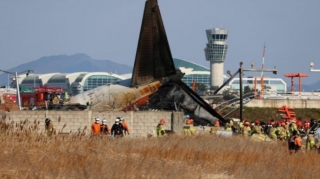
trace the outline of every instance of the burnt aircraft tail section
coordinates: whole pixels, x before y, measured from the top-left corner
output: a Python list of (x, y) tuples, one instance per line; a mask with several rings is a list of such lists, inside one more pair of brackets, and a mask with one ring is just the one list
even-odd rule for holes
[(160, 11), (157, 0), (147, 0), (145, 6), (139, 39), (138, 44), (133, 72), (132, 74), (131, 87), (134, 87), (161, 79), (161, 78), (176, 74), (172, 56), (166, 34), (162, 20)]

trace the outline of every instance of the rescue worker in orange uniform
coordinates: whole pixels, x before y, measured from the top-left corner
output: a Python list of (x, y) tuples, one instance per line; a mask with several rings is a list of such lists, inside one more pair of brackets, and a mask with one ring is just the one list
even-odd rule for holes
[(99, 136), (100, 134), (100, 124), (101, 126), (99, 117), (96, 117), (95, 120), (96, 121), (92, 124), (91, 129), (91, 135), (94, 136)]
[(210, 133), (216, 135), (217, 131), (221, 129), (220, 125), (219, 120), (217, 120), (214, 122), (214, 126), (211, 128)]
[(124, 135), (126, 135), (130, 136), (129, 126), (128, 125), (125, 121), (124, 117), (120, 117), (120, 122), (123, 126), (124, 130)]
[(45, 121), (45, 129), (47, 133), (47, 136), (51, 136), (55, 134), (56, 132), (56, 131), (55, 127), (53, 123), (50, 119), (51, 118), (46, 118)]
[(100, 126), (100, 130), (102, 137), (105, 136), (110, 135), (110, 129), (107, 124), (106, 121), (106, 119), (104, 119), (103, 118), (102, 123)]
[(292, 131), (292, 135), (293, 133), (292, 137), (291, 135), (288, 141), (288, 146), (290, 154), (291, 155), (293, 153), (297, 153), (301, 148), (302, 147), (300, 138), (297, 131)]

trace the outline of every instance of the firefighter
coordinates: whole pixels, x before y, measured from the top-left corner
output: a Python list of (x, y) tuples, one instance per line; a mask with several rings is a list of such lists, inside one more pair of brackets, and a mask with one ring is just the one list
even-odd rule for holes
[(210, 133), (216, 135), (217, 131), (220, 130), (220, 124), (219, 120), (217, 120), (214, 122), (214, 126), (211, 128)]
[(306, 145), (306, 149), (309, 150), (313, 150), (315, 148), (315, 144), (314, 131), (310, 131), (307, 136)]
[(240, 132), (242, 132), (244, 127), (244, 123), (246, 122), (246, 118), (243, 118), (242, 121), (239, 122), (239, 126)]
[(156, 128), (156, 132), (158, 137), (166, 136), (166, 133), (164, 128), (165, 122), (164, 118), (163, 120), (162, 118), (159, 122), (159, 123)]
[(252, 128), (252, 134), (256, 133), (257, 134), (262, 134), (262, 128), (260, 124), (260, 120), (258, 118), (255, 122), (255, 124)]
[(288, 130), (289, 128), (290, 136), (294, 135), (293, 134), (293, 131), (297, 131), (297, 134), (300, 134), (298, 130), (296, 122), (297, 122), (296, 119), (297, 118), (292, 118), (289, 124)]
[(246, 137), (251, 136), (251, 133), (250, 122), (246, 121), (248, 122), (244, 122), (244, 125), (242, 133), (245, 138), (248, 138)]
[(272, 120), (270, 124), (271, 125), (269, 129), (269, 134), (268, 135), (272, 140), (277, 141), (277, 137), (278, 129), (277, 130), (276, 125), (274, 121)]
[(281, 122), (278, 126), (277, 128), (278, 132), (278, 139), (281, 140), (285, 140), (289, 138), (289, 133), (287, 129), (286, 128), (286, 124), (283, 122)]
[(47, 136), (51, 136), (55, 134), (56, 133), (56, 129), (53, 123), (50, 119), (51, 118), (46, 118), (45, 121), (45, 128), (47, 135)]
[(232, 131), (233, 121), (232, 119), (228, 119), (226, 125), (225, 126), (225, 130), (228, 131)]
[(182, 133), (185, 135), (190, 136), (195, 135), (195, 129), (192, 124), (193, 122), (193, 120), (191, 119), (187, 119), (186, 121), (186, 125), (184, 126), (183, 127)]

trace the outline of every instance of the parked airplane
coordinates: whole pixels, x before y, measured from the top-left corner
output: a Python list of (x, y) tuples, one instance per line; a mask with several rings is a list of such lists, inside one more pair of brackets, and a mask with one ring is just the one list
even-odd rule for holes
[(129, 110), (133, 108), (138, 108), (149, 103), (156, 103), (160, 101), (156, 98), (149, 99), (152, 95), (157, 94), (170, 101), (181, 105), (180, 107), (193, 116), (196, 123), (203, 125), (212, 124), (218, 118), (222, 124), (226, 122), (224, 118), (219, 115), (216, 111), (186, 85), (181, 80), (184, 74), (181, 73), (180, 70), (176, 70), (174, 64), (166, 34), (157, 0), (147, 0), (145, 6), (135, 60), (132, 78), (115, 83), (102, 86), (86, 91), (71, 98), (71, 103), (87, 104), (91, 109), (100, 110)]

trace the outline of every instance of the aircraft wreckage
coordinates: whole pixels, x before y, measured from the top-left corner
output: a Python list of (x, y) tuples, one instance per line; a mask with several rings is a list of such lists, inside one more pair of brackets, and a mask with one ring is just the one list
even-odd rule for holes
[(212, 125), (217, 118), (223, 125), (227, 121), (199, 96), (194, 92), (181, 80), (184, 74), (179, 70), (175, 69), (173, 60), (157, 0), (146, 0), (140, 33), (133, 71), (131, 79), (124, 80), (116, 83), (102, 86), (86, 91), (71, 98), (71, 103), (78, 103), (83, 105), (87, 105), (93, 110), (115, 110), (124, 111), (138, 108), (143, 109), (149, 107), (154, 109), (177, 110), (177, 105), (194, 118), (195, 124), (208, 125)]

